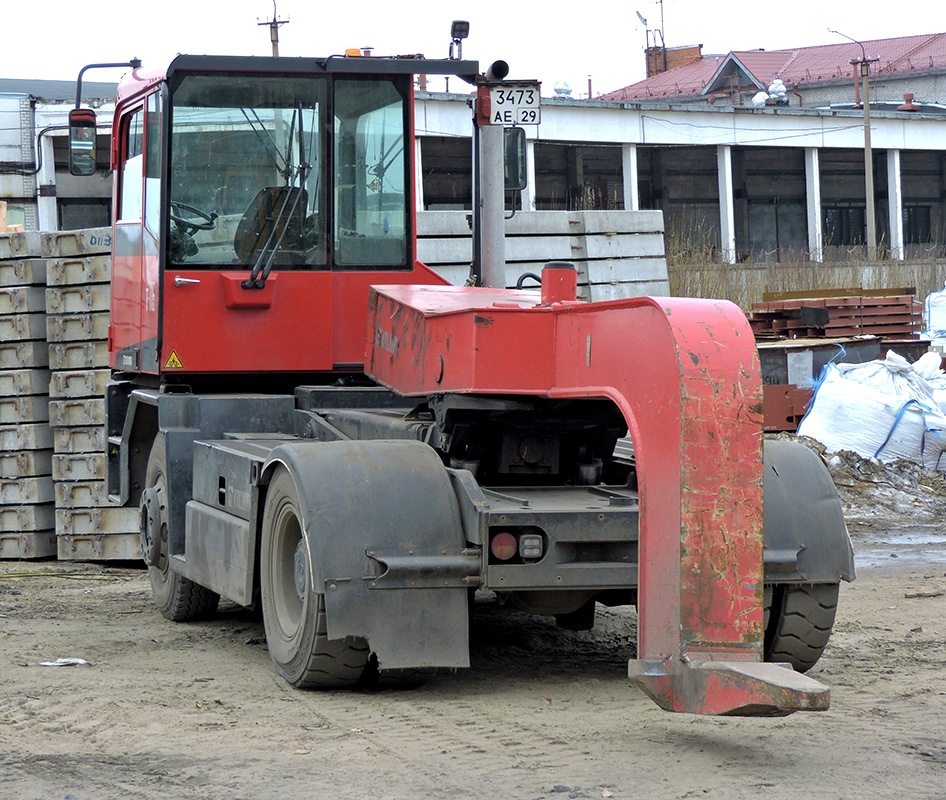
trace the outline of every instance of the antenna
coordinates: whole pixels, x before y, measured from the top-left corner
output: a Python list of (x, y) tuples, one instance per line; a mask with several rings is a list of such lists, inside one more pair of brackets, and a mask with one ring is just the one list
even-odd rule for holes
[[(668, 67), (666, 49), (663, 29), (664, 23), (663, 0), (658, 0), (661, 19), (660, 28), (652, 31), (648, 26), (648, 21), (639, 11), (635, 12), (639, 20), (645, 26), (645, 51), (647, 62), (647, 77), (651, 77), (655, 74), (666, 71)], [(657, 56), (662, 64), (662, 68), (653, 60)]]
[(645, 49), (649, 49), (651, 46), (651, 31), (648, 27), (648, 21), (639, 11), (635, 11), (636, 14), (639, 20), (645, 28)]
[(274, 11), (273, 12), (273, 19), (268, 21), (258, 22), (258, 26), (268, 26), (270, 29), (270, 36), (272, 47), (272, 55), (277, 58), (279, 54), (278, 48), (279, 40), (278, 31), (279, 27), (289, 22), (289, 20), (279, 20), (277, 15), (276, 6), (276, 1), (273, 0)]

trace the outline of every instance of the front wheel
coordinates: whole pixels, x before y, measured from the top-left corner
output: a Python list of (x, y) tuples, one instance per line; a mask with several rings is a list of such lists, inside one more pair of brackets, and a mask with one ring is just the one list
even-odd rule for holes
[(840, 584), (776, 584), (765, 589), (766, 602), (764, 651), (766, 662), (789, 662), (796, 671), (804, 672), (813, 667), (822, 655), (831, 635), (837, 608)]
[(167, 459), (164, 438), (159, 435), (155, 440), (148, 459), (145, 482), (146, 489), (141, 506), (142, 548), (149, 570), (149, 578), (155, 603), (162, 615), (172, 621), (186, 621), (205, 618), (215, 613), (219, 600), (218, 594), (184, 577), (169, 567), (168, 521)]
[(309, 549), (305, 538), (299, 497), (292, 476), (285, 467), (278, 467), (269, 485), (263, 512), (260, 563), (261, 596), (267, 646), (278, 673), (296, 688), (350, 688), (359, 684), (369, 659), (368, 644), (363, 638), (350, 637), (340, 640), (328, 640), (324, 596), (312, 585)]

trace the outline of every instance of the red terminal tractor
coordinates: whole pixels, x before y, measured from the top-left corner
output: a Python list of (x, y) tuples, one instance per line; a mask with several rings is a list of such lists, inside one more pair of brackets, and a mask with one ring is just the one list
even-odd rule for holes
[[(355, 687), (390, 676), (411, 682), (436, 669), (469, 666), (469, 608), (475, 591), (489, 591), (505, 606), (553, 617), (566, 628), (591, 628), (597, 604), (638, 606), (640, 643), (628, 673), (662, 708), (704, 714), (776, 715), (828, 708), (829, 689), (802, 673), (818, 660), (831, 632), (840, 581), (854, 578), (851, 550), (836, 492), (822, 461), (799, 444), (762, 441), (762, 385), (754, 337), (740, 309), (725, 301), (647, 297), (591, 303), (577, 300), (573, 265), (550, 262), (537, 290), (506, 289), (502, 273), (503, 140), (496, 133), (490, 101), (506, 84), (501, 61), (484, 74), (474, 60), (357, 55), (320, 58), (177, 56), (165, 70), (133, 69), (120, 84), (113, 126), (114, 222), (109, 346), (113, 378), (107, 393), (108, 485), (114, 503), (140, 507), (142, 549), (157, 606), (167, 619), (184, 621), (212, 615), (220, 598), (262, 608), (268, 647), (277, 671), (296, 688)], [(476, 89), (476, 259), (471, 286), (453, 287), (416, 259), (414, 74), (458, 76)], [(74, 111), (70, 155), (77, 174), (95, 170), (94, 111)]]

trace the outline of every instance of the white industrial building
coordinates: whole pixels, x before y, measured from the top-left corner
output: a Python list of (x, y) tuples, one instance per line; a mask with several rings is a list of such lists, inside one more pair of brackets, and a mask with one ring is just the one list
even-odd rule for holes
[[(0, 79), (0, 202), (6, 202), (6, 226), (21, 226), (26, 230), (52, 230), (99, 226), (110, 223), (111, 178), (104, 172), (91, 180), (73, 178), (69, 173), (66, 158), (67, 114), (75, 104), (76, 83), (72, 81), (38, 81)], [(83, 82), (82, 103), (99, 109), (102, 120), (110, 120), (114, 108), (115, 84)], [(102, 151), (107, 160), (108, 149), (106, 145)]]
[[(724, 260), (776, 258), (803, 251), (814, 261), (863, 242), (865, 203), (863, 114), (859, 109), (815, 109), (773, 106), (707, 106), (556, 99), (543, 100), (541, 126), (527, 129), (532, 173), (520, 207), (535, 210), (578, 208), (663, 210), (667, 231), (710, 241)], [(925, 112), (875, 111), (870, 114), (878, 238), (890, 257), (901, 258), (942, 251), (946, 242), (946, 115)], [(462, 97), (422, 94), (417, 113), (418, 146), (423, 167), (423, 209), (469, 207), (469, 111)]]

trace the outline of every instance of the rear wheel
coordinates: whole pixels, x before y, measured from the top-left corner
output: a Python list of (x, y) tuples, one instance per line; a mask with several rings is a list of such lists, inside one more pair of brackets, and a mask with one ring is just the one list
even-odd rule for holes
[(344, 688), (358, 685), (369, 659), (368, 644), (363, 638), (350, 637), (340, 640), (328, 640), (324, 597), (312, 584), (310, 555), (303, 529), (301, 507), (294, 482), (288, 470), (281, 466), (276, 471), (269, 485), (263, 512), (260, 563), (261, 596), (267, 645), (276, 669), (289, 683), (298, 688)]
[(798, 672), (805, 672), (819, 660), (830, 638), (835, 618), (839, 593), (839, 584), (777, 584), (766, 588), (765, 660), (772, 662), (789, 662)]
[(154, 601), (163, 616), (171, 621), (185, 621), (205, 618), (215, 613), (219, 600), (219, 595), (169, 569), (167, 466), (166, 446), (163, 437), (158, 436), (155, 440), (150, 453), (146, 470), (145, 491), (142, 506), (142, 536)]

